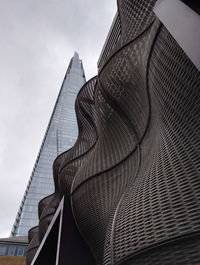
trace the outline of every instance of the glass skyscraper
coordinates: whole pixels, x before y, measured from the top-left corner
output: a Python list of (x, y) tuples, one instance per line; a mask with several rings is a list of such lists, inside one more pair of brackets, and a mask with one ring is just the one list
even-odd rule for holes
[(38, 224), (38, 202), (43, 198), (54, 192), (54, 187), (52, 174), (52, 165), (54, 160), (58, 155), (71, 147), (74, 143), (77, 137), (77, 132), (78, 132), (74, 106), (76, 97), (78, 92), (85, 82), (85, 76), (83, 66), (78, 54), (76, 51), (70, 62), (62, 85), (45, 135), (31, 176), (23, 198), (14, 224), (12, 229), (11, 236), (20, 236), (27, 235), (29, 229)]

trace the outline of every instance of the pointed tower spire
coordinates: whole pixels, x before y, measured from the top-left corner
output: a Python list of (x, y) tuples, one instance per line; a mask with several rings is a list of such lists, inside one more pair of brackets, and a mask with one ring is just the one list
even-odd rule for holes
[(54, 189), (52, 174), (52, 165), (54, 160), (59, 154), (68, 149), (73, 145), (77, 137), (77, 128), (75, 112), (74, 108), (76, 95), (85, 82), (85, 75), (82, 63), (77, 52), (75, 52), (70, 62), (62, 85), (48, 126), (37, 158), (23, 198), (11, 233), (12, 236), (20, 236), (27, 235), (30, 228), (38, 224), (38, 216), (37, 212), (38, 202), (44, 197), (48, 196), (49, 194), (53, 193)]

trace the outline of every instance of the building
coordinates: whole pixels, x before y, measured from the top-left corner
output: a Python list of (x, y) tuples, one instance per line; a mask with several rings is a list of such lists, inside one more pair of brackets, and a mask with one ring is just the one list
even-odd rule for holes
[(17, 237), (1, 238), (0, 241), (0, 264), (3, 265), (14, 265), (12, 264), (19, 265), (25, 265), (25, 258), (28, 242), (27, 236), (20, 236), (22, 237)]
[[(63, 198), (51, 219), (46, 215), (32, 234), (26, 257), (27, 265), (131, 265), (167, 265), (171, 264), (194, 265), (200, 264), (200, 241), (199, 237), (200, 225), (199, 219), (200, 215), (200, 92), (200, 57), (198, 45), (200, 41), (200, 30), (199, 4), (190, 1), (118, 0), (118, 10), (102, 52), (98, 64), (98, 76), (86, 83), (82, 88), (75, 105), (82, 106), (78, 110), (86, 114), (83, 120), (81, 115), (77, 115), (78, 124), (81, 124), (77, 141), (70, 151), (64, 167), (59, 167), (59, 161), (62, 157), (55, 158), (54, 167), (57, 179), (65, 179), (59, 182), (57, 192), (65, 190)], [(83, 154), (81, 147), (86, 135), (88, 143), (95, 142), (85, 149)], [(55, 201), (46, 201), (45, 210), (51, 210)], [(74, 179), (68, 182), (68, 177), (73, 175)]]
[(25, 236), (22, 236), (20, 237), (1, 238), (0, 241), (0, 256), (14, 256), (21, 257), (25, 256), (27, 246), (28, 242), (27, 237)]
[(70, 62), (62, 85), (47, 129), (31, 176), (24, 195), (14, 224), (12, 229), (11, 236), (27, 236), (29, 229), (38, 224), (38, 213), (37, 206), (39, 201), (50, 194), (54, 191), (54, 187), (52, 175), (52, 164), (55, 158), (64, 151), (70, 148), (76, 140), (77, 136), (77, 125), (74, 107), (76, 95), (85, 82), (85, 76), (83, 66), (78, 54), (76, 51)]

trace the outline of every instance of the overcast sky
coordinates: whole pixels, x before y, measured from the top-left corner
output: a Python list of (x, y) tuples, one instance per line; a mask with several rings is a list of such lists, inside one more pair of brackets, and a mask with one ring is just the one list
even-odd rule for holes
[(70, 59), (76, 49), (82, 59), (87, 79), (95, 75), (97, 71), (96, 63), (116, 10), (116, 0), (10, 0), (0, 0), (0, 98), (0, 218), (0, 238), (9, 236), (13, 224), (36, 158), (57, 96)]

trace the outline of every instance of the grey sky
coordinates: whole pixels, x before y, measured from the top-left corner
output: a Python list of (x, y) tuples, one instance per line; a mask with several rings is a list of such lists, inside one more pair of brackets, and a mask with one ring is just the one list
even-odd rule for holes
[(70, 59), (76, 49), (82, 59), (87, 79), (96, 74), (96, 63), (113, 18), (116, 11), (116, 0), (71, 0), (0, 0), (0, 72), (0, 185), (1, 189), (0, 196), (0, 237), (9, 236), (15, 217), (29, 178), (52, 111), (53, 107)]

